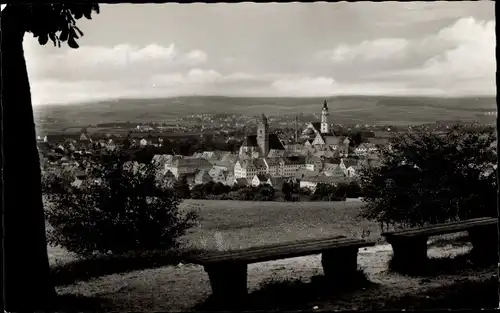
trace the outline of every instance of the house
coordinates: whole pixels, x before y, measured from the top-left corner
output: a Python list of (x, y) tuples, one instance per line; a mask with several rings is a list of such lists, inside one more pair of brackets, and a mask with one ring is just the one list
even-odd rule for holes
[(71, 186), (79, 189), (80, 188), (82, 187), (83, 181), (81, 179), (77, 179), (71, 183)]
[(344, 168), (339, 164), (325, 163), (323, 170), (324, 175), (330, 177), (345, 177)]
[(343, 169), (345, 170), (351, 166), (357, 166), (358, 162), (358, 160), (346, 158), (342, 158), (344, 159), (341, 159), (343, 165)]
[(264, 160), (266, 167), (266, 173), (271, 177), (278, 177), (279, 175), (279, 159), (275, 158), (266, 158)]
[(89, 139), (85, 132), (82, 132), (79, 138), (80, 141), (85, 141), (83, 142), (89, 141)]
[(157, 166), (161, 168), (163, 168), (172, 161), (172, 155), (164, 154), (157, 154), (155, 155), (154, 155), (151, 162)]
[(252, 179), (254, 175), (262, 174), (266, 174), (267, 170), (266, 164), (263, 158), (258, 158), (254, 159), (245, 159), (237, 161), (234, 167), (234, 174), (236, 178), (243, 178)]
[(358, 175), (359, 167), (356, 165), (350, 165), (344, 172), (346, 177), (357, 177)]
[(365, 155), (378, 151), (378, 148), (372, 143), (361, 143), (359, 146), (354, 149), (355, 154), (360, 155)]
[(208, 182), (212, 181), (212, 177), (209, 175), (208, 171), (204, 170), (201, 170), (197, 172), (195, 176), (195, 183), (196, 185), (208, 183)]
[(183, 175), (191, 174), (195, 174), (199, 170), (204, 170), (209, 171), (213, 167), (211, 163), (204, 159), (200, 158), (191, 158), (187, 157), (183, 158), (179, 158), (178, 156), (173, 156), (174, 160), (169, 164), (165, 164), (165, 171), (169, 170), (174, 174), (176, 178), (178, 178)]
[(224, 183), (225, 185), (232, 186), (234, 185), (235, 181), (234, 173), (230, 171), (228, 171), (226, 175), (226, 179)]
[(305, 162), (305, 168), (308, 170), (313, 171), (317, 171), (321, 170), (323, 166), (323, 162), (322, 162), (320, 157), (316, 156), (312, 156), (310, 157), (306, 157)]
[(252, 161), (248, 159), (243, 159), (245, 160), (238, 160), (235, 165), (234, 170), (234, 174), (235, 178), (248, 178), (250, 179), (257, 174), (257, 170), (254, 165)]
[(270, 149), (269, 154), (268, 152), (267, 158), (281, 158), (286, 156), (287, 152), (286, 150), (272, 149)]
[(296, 180), (300, 180), (304, 178), (305, 177), (309, 177), (318, 176), (320, 173), (320, 171), (311, 171), (304, 168), (303, 168), (296, 171), (294, 177)]
[(262, 184), (266, 184), (269, 178), (264, 175), (260, 174), (254, 176), (251, 182), (251, 185), (254, 187), (256, 187)]
[(293, 177), (298, 169), (305, 167), (305, 157), (296, 156), (292, 157), (280, 158), (279, 164), (278, 175), (281, 177)]
[(214, 182), (219, 182), (225, 184), (226, 182), (226, 177), (228, 173), (227, 171), (217, 168), (212, 168), (209, 172), (209, 174)]
[(215, 160), (211, 160), (209, 161), (213, 166), (213, 168), (220, 169), (226, 171), (234, 171), (234, 166), (235, 164), (230, 162), (226, 162)]
[(321, 134), (321, 122), (312, 122), (308, 124), (307, 124), (304, 130), (302, 131), (301, 138), (306, 139), (314, 140), (317, 134)]
[(205, 151), (201, 153), (201, 158), (203, 158), (207, 160), (211, 160), (218, 159), (219, 157), (219, 155), (214, 151)]

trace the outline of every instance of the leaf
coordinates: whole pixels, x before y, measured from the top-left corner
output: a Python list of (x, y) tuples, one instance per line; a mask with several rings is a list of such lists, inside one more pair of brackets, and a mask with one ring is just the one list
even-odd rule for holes
[(49, 37), (52, 42), (53, 42), (54, 46), (56, 46), (56, 40), (55, 33), (51, 32), (50, 34), (49, 32)]
[(75, 27), (71, 27), (69, 31), (70, 31), (70, 37), (72, 37), (76, 39), (80, 38), (79, 37), (76, 32), (74, 28)]
[(83, 36), (84, 34), (79, 28), (75, 26), (74, 28), (77, 30), (80, 36)]
[(38, 38), (38, 40), (39, 44), (44, 45), (47, 43), (48, 39), (48, 38), (47, 34), (43, 33), (45, 34), (41, 34)]
[(59, 37), (60, 40), (64, 42), (67, 40), (68, 40), (68, 31), (67, 29), (63, 29), (61, 32), (60, 36)]
[(90, 20), (92, 19), (91, 15), (91, 11), (89, 10), (90, 11), (86, 11), (83, 13), (86, 18)]
[(68, 43), (69, 47), (73, 48), (74, 49), (80, 48), (79, 47), (79, 46), (76, 41), (74, 37), (69, 37), (68, 39)]
[(75, 19), (79, 19), (82, 18), (83, 15), (81, 11), (77, 10), (75, 10), (77, 11), (73, 10), (73, 14), (75, 18)]

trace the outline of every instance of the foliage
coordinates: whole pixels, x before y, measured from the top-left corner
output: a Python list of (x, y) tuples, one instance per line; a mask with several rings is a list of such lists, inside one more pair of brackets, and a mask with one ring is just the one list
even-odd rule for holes
[(63, 3), (47, 4), (42, 4), (8, 4), (3, 13), (10, 11), (15, 12), (18, 18), (22, 19), (23, 32), (31, 32), (41, 45), (45, 45), (50, 39), (55, 46), (61, 46), (61, 42), (67, 42), (68, 46), (75, 49), (79, 47), (77, 40), (84, 34), (76, 25), (76, 20), (83, 18), (92, 19), (92, 12), (99, 13), (99, 5), (95, 3), (76, 4), (61, 4)]
[(490, 147), (495, 140), (495, 134), (490, 130), (466, 133), (459, 127), (454, 127), (444, 134), (431, 133), (424, 130), (420, 130), (391, 138), (392, 150), (386, 149), (381, 150), (382, 167), (361, 170), (360, 177), (363, 188), (365, 205), (362, 216), (386, 225), (395, 225), (407, 227), (485, 216), (496, 216), (496, 172), (493, 167), (496, 162), (496, 151)]
[(52, 208), (46, 212), (47, 219), (53, 229), (48, 234), (49, 243), (62, 246), (71, 251), (84, 256), (95, 252), (120, 254), (133, 251), (148, 251), (174, 249), (178, 247), (178, 239), (186, 230), (192, 226), (197, 216), (194, 211), (180, 212), (179, 205), (181, 200), (173, 189), (161, 189), (155, 178), (155, 168), (153, 164), (143, 164), (127, 162), (127, 157), (119, 151), (114, 153), (114, 159), (104, 163), (91, 162), (89, 166), (90, 177), (82, 188), (72, 188), (70, 192), (59, 194), (52, 193), (47, 195)]
[(253, 198), (254, 201), (273, 201), (275, 197), (275, 189), (271, 186), (267, 184), (261, 184), (263, 185), (259, 185)]
[(174, 189), (177, 194), (178, 197), (182, 199), (187, 199), (191, 197), (191, 193), (190, 190), (189, 185), (185, 176), (183, 176), (178, 179), (177, 179), (175, 184), (174, 185)]
[(345, 187), (340, 184), (337, 186), (319, 183), (316, 187), (314, 192), (310, 196), (310, 201), (345, 201), (346, 199)]

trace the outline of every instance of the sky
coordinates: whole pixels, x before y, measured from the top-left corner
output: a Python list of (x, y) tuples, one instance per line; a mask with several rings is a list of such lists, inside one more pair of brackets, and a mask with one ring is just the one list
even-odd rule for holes
[(58, 103), (63, 104), (118, 98), (150, 98), (194, 95), (305, 97), (319, 97), (339, 95), (420, 95), (433, 96), (496, 95), (495, 26), (494, 1), (443, 1), (439, 2), (269, 3), (205, 4), (100, 4), (101, 12), (90, 20), (78, 19), (78, 26), (84, 32), (79, 49), (57, 48), (50, 43), (41, 47), (30, 32), (24, 36), (24, 47), (34, 105)]

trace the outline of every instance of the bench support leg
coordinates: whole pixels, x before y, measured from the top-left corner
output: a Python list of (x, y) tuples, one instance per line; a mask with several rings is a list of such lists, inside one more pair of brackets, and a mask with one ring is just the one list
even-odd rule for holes
[(216, 303), (222, 305), (237, 305), (242, 302), (247, 294), (247, 264), (221, 264), (215, 265), (205, 266), (205, 270), (208, 274), (211, 285), (213, 297)]
[(341, 248), (339, 249), (331, 250), (323, 252), (321, 261), (325, 277), (330, 282), (339, 285), (346, 283), (350, 283), (355, 276), (357, 272), (357, 260), (358, 248)]
[(471, 252), (471, 256), (472, 256), (475, 262), (483, 264), (495, 264), (499, 262), (499, 245), (497, 225), (491, 225), (487, 226), (475, 227), (468, 231), (469, 237), (473, 247)]
[(391, 262), (391, 268), (395, 270), (409, 273), (423, 268), (427, 261), (427, 237), (417, 237), (415, 238), (404, 238), (404, 240), (399, 239), (393, 239), (388, 242), (392, 245), (393, 255)]

